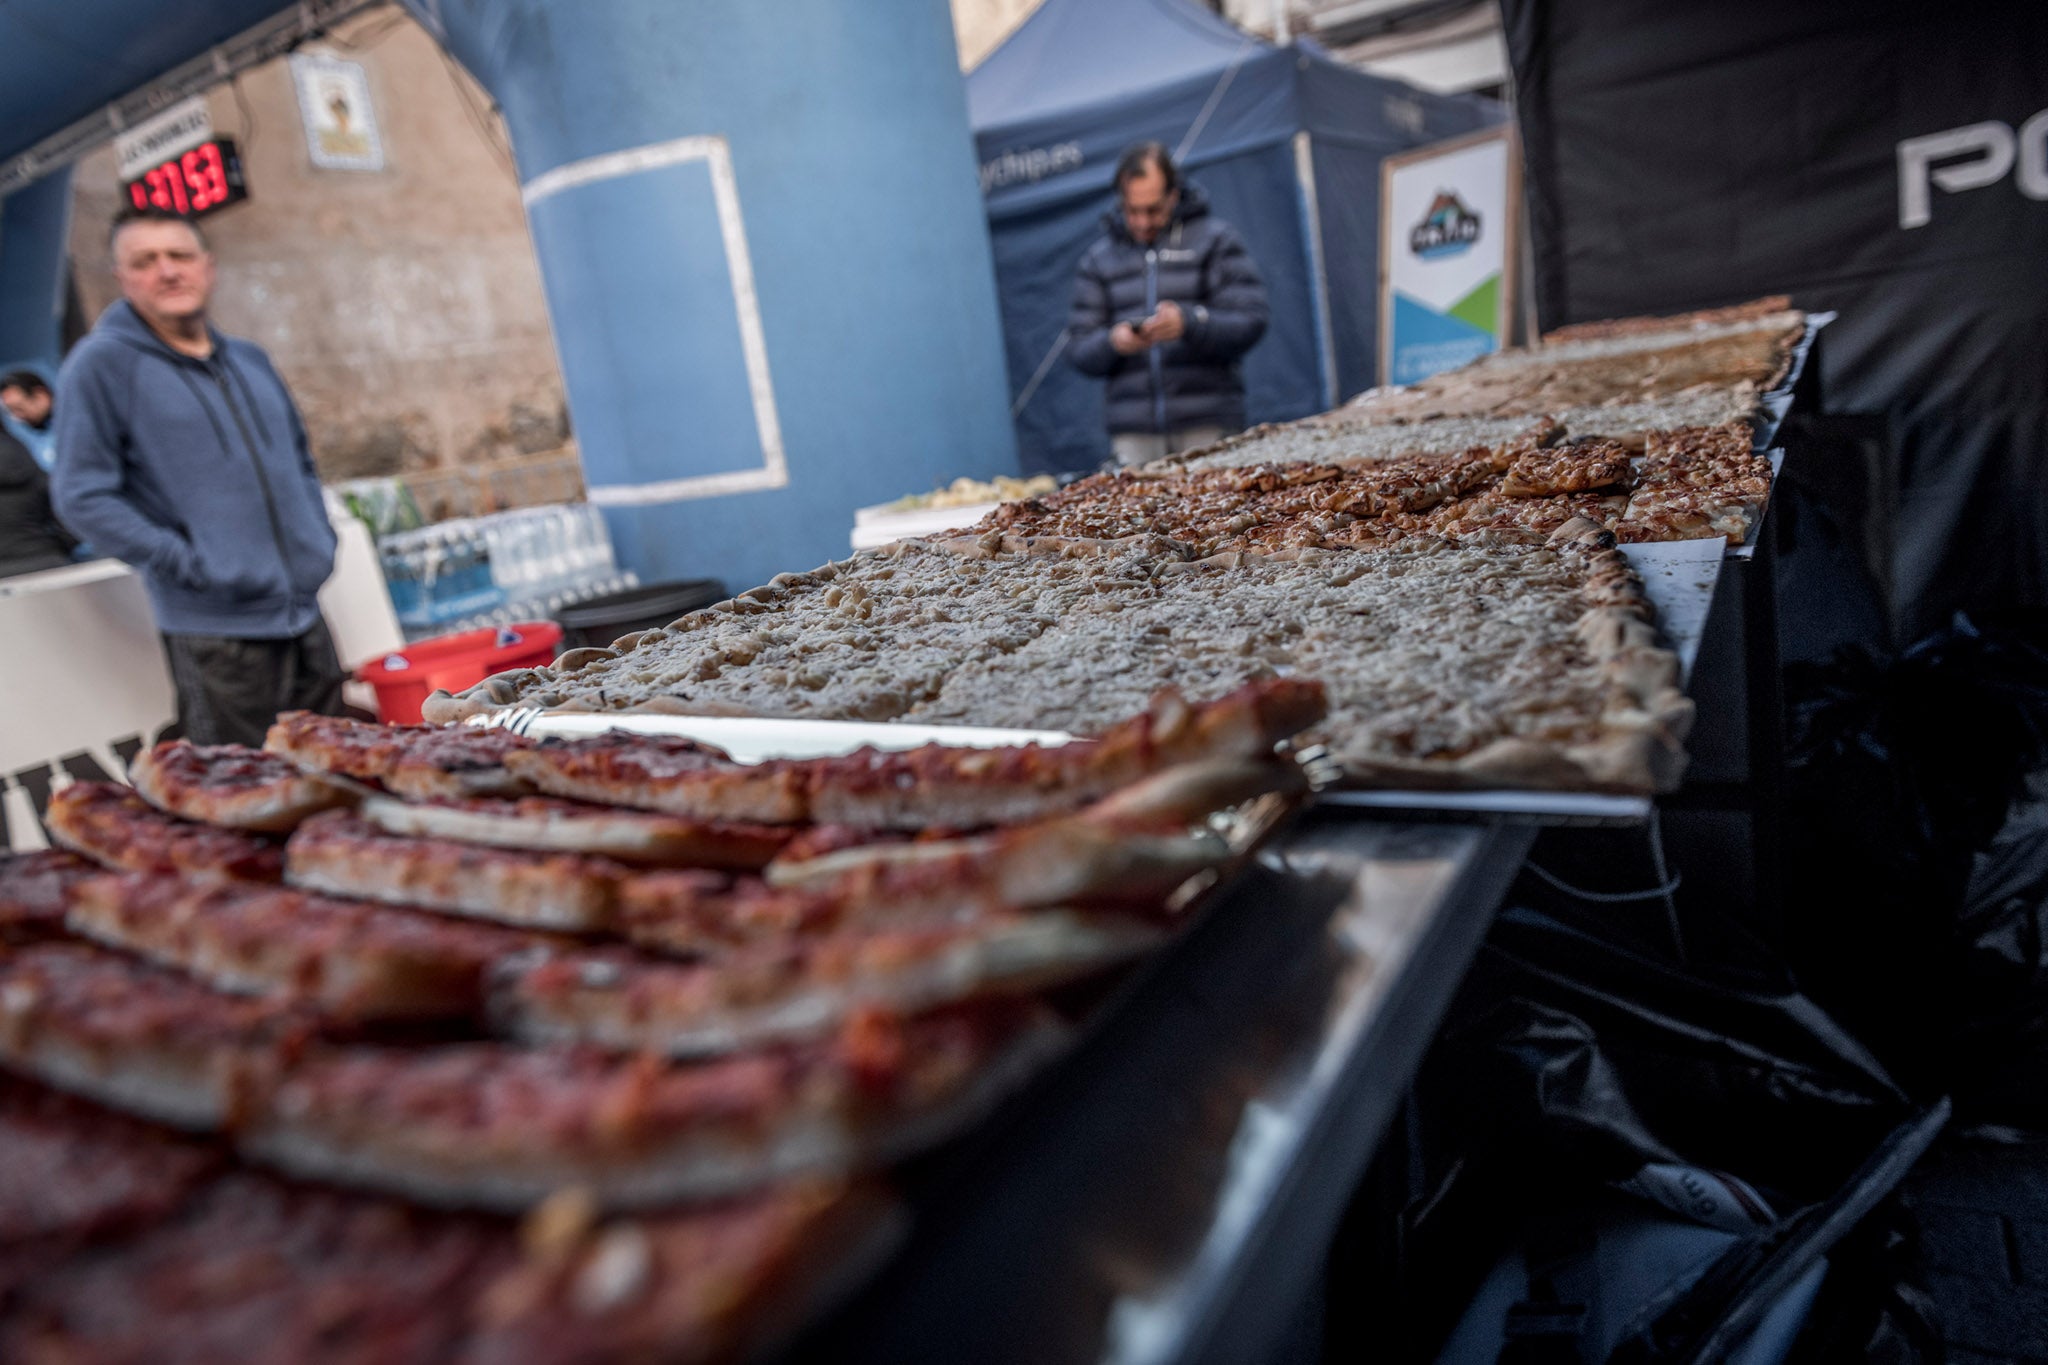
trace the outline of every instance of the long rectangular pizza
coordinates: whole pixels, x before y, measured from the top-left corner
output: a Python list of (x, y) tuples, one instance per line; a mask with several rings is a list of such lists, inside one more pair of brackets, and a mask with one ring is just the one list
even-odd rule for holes
[[(1677, 688), (1676, 658), (1659, 645), (1649, 600), (1609, 531), (1582, 517), (1557, 528), (1542, 546), (1417, 538), (1384, 548), (1229, 555), (1191, 561), (1165, 541), (1050, 542), (989, 536), (860, 556), (816, 578), (844, 592), (879, 574), (903, 592), (918, 586), (944, 600), (960, 584), (986, 618), (979, 638), (986, 644), (1002, 621), (1029, 618), (1033, 627), (958, 660), (940, 676), (895, 684), (907, 720), (1104, 733), (1169, 685), (1197, 703), (1220, 697), (1260, 677), (1309, 677), (1327, 688), (1330, 716), (1305, 737), (1328, 744), (1355, 781), (1446, 786), (1500, 785), (1649, 791), (1675, 783), (1692, 708)], [(609, 658), (552, 674), (541, 684), (492, 679), (442, 707), (454, 715), (509, 702), (540, 685), (551, 704), (607, 709), (689, 709), (692, 684), (677, 682), (713, 669), (736, 685), (768, 690), (785, 671), (727, 655), (724, 624), (711, 613)], [(897, 657), (866, 630), (817, 611), (814, 587), (797, 584), (769, 596), (751, 616), (761, 636), (805, 640), (812, 649), (862, 651), (861, 676), (886, 689)], [(1069, 584), (1076, 565), (1095, 563), (1092, 592), (1065, 597), (1057, 621), (1040, 620), (1045, 585)], [(835, 714), (828, 691), (809, 698), (811, 714)]]

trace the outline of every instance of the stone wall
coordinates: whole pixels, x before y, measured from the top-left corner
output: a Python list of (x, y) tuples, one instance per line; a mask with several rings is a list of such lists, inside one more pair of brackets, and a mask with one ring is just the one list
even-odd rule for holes
[[(317, 169), (312, 165), (289, 68), (283, 59), (252, 70), (207, 97), (216, 132), (238, 140), (251, 197), (203, 220), (220, 267), (215, 319), (225, 331), (253, 338), (270, 353), (304, 410), (317, 462), (329, 480), (402, 473), (415, 481), (432, 516), (572, 498), (581, 488), (538, 270), (507, 145), (487, 96), (399, 9), (383, 6), (359, 16), (310, 49), (362, 63), (367, 72), (387, 162), (381, 173)], [(123, 201), (111, 147), (81, 161), (74, 180), (73, 257), (81, 303), (90, 318), (118, 296), (108, 266), (105, 228)]]

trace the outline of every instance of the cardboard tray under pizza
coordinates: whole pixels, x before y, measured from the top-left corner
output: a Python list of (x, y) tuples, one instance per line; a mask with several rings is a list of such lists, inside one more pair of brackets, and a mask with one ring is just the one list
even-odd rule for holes
[[(682, 737), (717, 746), (742, 762), (843, 755), (865, 747), (896, 751), (931, 744), (989, 748), (1033, 744), (1051, 747), (1071, 743), (1075, 736), (1061, 731), (880, 722), (555, 711), (515, 707), (471, 717), (465, 724), (507, 729), (536, 738), (577, 738), (621, 730), (639, 734)], [(1648, 820), (1650, 796), (1573, 791), (1350, 789), (1328, 774), (1317, 799), (1345, 808), (1437, 818), (1505, 818), (1543, 823), (1633, 825)], [(1728, 547), (1719, 538), (1622, 546), (1656, 608), (1660, 625), (1679, 658), (1682, 678), (1690, 676)]]

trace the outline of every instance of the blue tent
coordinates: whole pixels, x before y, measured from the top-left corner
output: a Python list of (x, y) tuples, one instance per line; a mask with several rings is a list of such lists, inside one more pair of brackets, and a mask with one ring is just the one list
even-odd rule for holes
[(1222, 217), (1242, 231), (1272, 291), (1273, 325), (1244, 363), (1251, 421), (1284, 420), (1321, 410), (1375, 382), (1380, 161), (1390, 154), (1503, 122), (1504, 106), (1477, 96), (1439, 96), (1353, 71), (1306, 42), (1283, 49), (1258, 41), (1190, 0), (1048, 0), (968, 77), (968, 100), (991, 227), (1020, 457), (1026, 471), (1087, 468), (1107, 457), (1100, 382), (1074, 372), (1060, 354), (1075, 265), (1102, 228), (1114, 162), (1130, 143), (1155, 139), (1170, 147)]

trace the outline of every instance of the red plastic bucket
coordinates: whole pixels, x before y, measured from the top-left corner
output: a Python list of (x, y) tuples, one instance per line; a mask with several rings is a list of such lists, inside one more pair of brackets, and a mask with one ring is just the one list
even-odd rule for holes
[(497, 672), (550, 663), (564, 632), (554, 622), (534, 621), (469, 631), (425, 640), (358, 668), (356, 677), (374, 688), (381, 720), (395, 724), (420, 723), (422, 704), (434, 689), (462, 690)]

